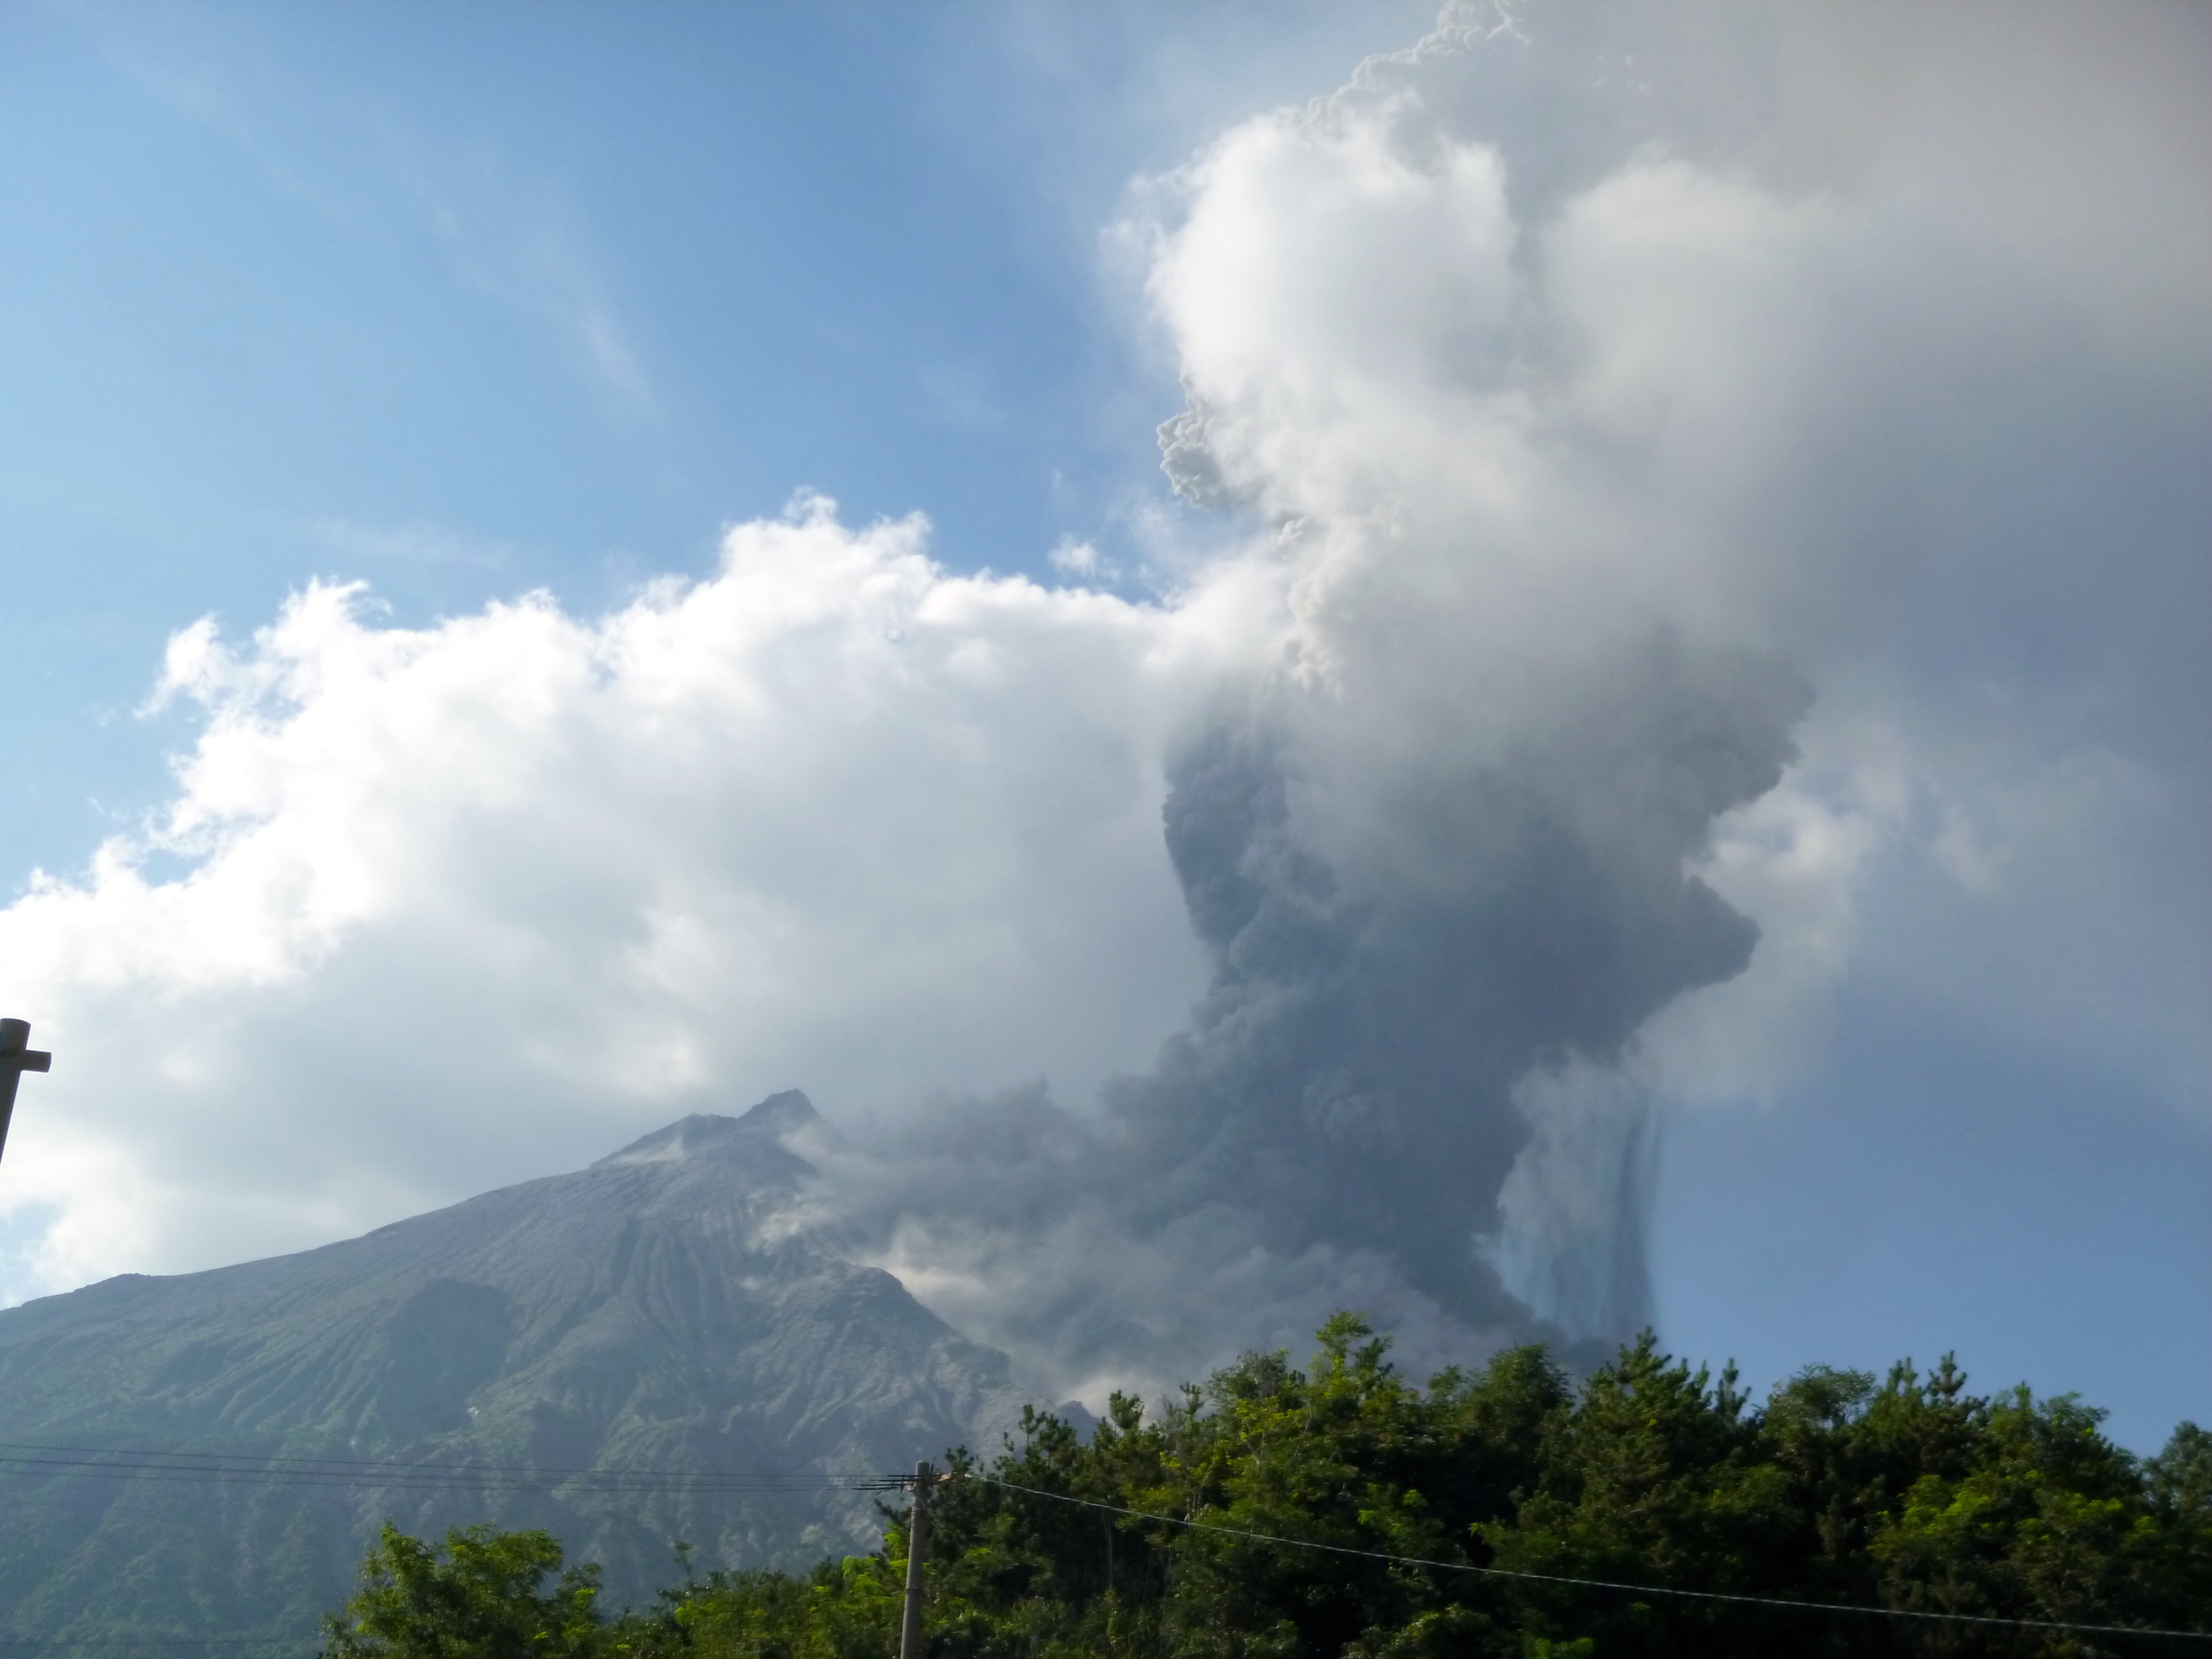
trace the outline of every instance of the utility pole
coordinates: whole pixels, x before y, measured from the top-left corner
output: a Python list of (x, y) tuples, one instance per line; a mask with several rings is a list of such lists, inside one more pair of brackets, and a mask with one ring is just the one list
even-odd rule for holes
[(47, 1073), (51, 1067), (51, 1054), (27, 1049), (30, 1025), (24, 1020), (0, 1018), (0, 1152), (3, 1152), (21, 1075), (24, 1072)]
[(918, 1462), (912, 1481), (913, 1497), (908, 1530), (908, 1557), (904, 1598), (900, 1659), (921, 1659), (923, 1652), (922, 1625), (925, 1589), (924, 1566), (928, 1523), (928, 1493), (936, 1476), (927, 1461)]

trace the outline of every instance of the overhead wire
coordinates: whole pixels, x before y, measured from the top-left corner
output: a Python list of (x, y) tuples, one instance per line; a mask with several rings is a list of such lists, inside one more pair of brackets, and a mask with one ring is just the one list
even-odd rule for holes
[[(151, 1483), (172, 1482), (484, 1492), (892, 1492), (910, 1486), (912, 1476), (833, 1476), (791, 1473), (679, 1472), (551, 1466), (471, 1464), (227, 1452), (197, 1452), (0, 1443), (0, 1472), (46, 1473), (58, 1479), (112, 1479)], [(34, 1638), (0, 1636), (0, 1648), (62, 1652), (314, 1647), (319, 1637)]]
[[(272, 1455), (128, 1450), (0, 1443), (0, 1469), (52, 1470), (62, 1478), (112, 1478), (156, 1482), (167, 1480), (483, 1491), (714, 1492), (895, 1491), (911, 1486), (911, 1476), (850, 1477), (443, 1463)], [(1140, 1520), (1275, 1546), (1488, 1577), (1718, 1603), (2070, 1633), (2145, 1637), (2212, 1642), (2212, 1632), (1891, 1607), (1696, 1589), (1479, 1565), (1283, 1536), (1045, 1491), (969, 1472), (960, 1478), (1024, 1496)], [(0, 1646), (69, 1647), (272, 1645), (300, 1640), (295, 1638), (140, 1638), (124, 1640), (0, 1638)]]
[(1026, 1486), (969, 1473), (964, 1478), (1024, 1495), (1200, 1531), (1226, 1534), (1268, 1544), (1487, 1577), (1709, 1601), (2075, 1633), (2155, 1637), (2212, 1642), (2212, 1632), (2080, 1623), (1888, 1607), (1699, 1590), (1536, 1572), (1400, 1555), (1315, 1540), (1293, 1539), (1211, 1522), (1146, 1511)]
[(641, 1492), (675, 1492), (889, 1491), (901, 1484), (894, 1478), (822, 1475), (794, 1472), (760, 1474), (725, 1471), (676, 1472), (598, 1468), (571, 1468), (218, 1452), (192, 1452), (0, 1443), (0, 1472), (135, 1481), (396, 1488), (429, 1490)]
[(208, 1653), (236, 1652), (258, 1654), (291, 1650), (305, 1655), (321, 1655), (325, 1638), (319, 1633), (311, 1637), (166, 1638), (118, 1638), (91, 1637), (82, 1638), (0, 1638), (0, 1653), (13, 1650), (61, 1656), (116, 1653)]

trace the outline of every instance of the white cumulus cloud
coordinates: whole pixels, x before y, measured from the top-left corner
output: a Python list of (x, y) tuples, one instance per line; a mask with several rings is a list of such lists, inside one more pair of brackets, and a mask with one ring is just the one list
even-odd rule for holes
[(204, 722), (158, 821), (106, 844), (80, 878), (44, 878), (0, 916), (0, 999), (33, 1020), (59, 1059), (26, 1095), (9, 1154), (9, 1202), (45, 1220), (15, 1273), (18, 1293), (125, 1267), (179, 1268), (319, 1240), (524, 1172), (567, 1166), (650, 1121), (803, 1083), (851, 1109), (1037, 1075), (1080, 1099), (1109, 1072), (1140, 1066), (1201, 981), (1158, 832), (1162, 746), (1197, 689), (1265, 645), (1273, 611), (1263, 582), (1237, 573), (1167, 607), (947, 570), (931, 558), (920, 519), (848, 529), (817, 497), (780, 520), (732, 528), (716, 576), (658, 585), (607, 617), (577, 618), (540, 595), (417, 630), (383, 626), (359, 587), (312, 586), (246, 642), (198, 623), (173, 639), (158, 695), (198, 704)]

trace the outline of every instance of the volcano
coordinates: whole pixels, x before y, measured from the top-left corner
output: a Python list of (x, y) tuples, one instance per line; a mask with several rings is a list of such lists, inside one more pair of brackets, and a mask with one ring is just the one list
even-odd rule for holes
[[(814, 1480), (890, 1475), (963, 1443), (992, 1447), (1019, 1409), (1005, 1355), (963, 1340), (884, 1272), (847, 1260), (793, 1222), (812, 1167), (787, 1143), (820, 1126), (812, 1105), (795, 1091), (771, 1097), (740, 1117), (688, 1116), (579, 1171), (510, 1187), (313, 1251), (178, 1277), (125, 1275), (0, 1314), (0, 1632), (38, 1638), (263, 1635), (313, 1640), (319, 1615), (349, 1595), (360, 1558), (386, 1518), (421, 1537), (474, 1522), (550, 1528), (576, 1559), (602, 1562), (611, 1601), (638, 1601), (679, 1577), (673, 1547), (689, 1542), (699, 1568), (793, 1565), (876, 1547), (881, 1519), (872, 1493), (847, 1489), (614, 1488), (610, 1471)], [(213, 1454), (247, 1461), (229, 1478), (94, 1466), (118, 1453)], [(339, 1461), (436, 1463), (448, 1485), (427, 1490), (377, 1483)], [(252, 1459), (325, 1459), (312, 1485), (301, 1477), (257, 1478)]]

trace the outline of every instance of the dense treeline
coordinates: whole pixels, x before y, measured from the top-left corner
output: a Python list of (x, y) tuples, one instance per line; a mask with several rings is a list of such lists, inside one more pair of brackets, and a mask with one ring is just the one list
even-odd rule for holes
[[(1401, 1379), (1364, 1322), (1339, 1316), (1304, 1371), (1280, 1354), (1249, 1356), (1154, 1415), (1119, 1395), (1087, 1444), (1052, 1417), (1027, 1417), (1022, 1439), (986, 1466), (957, 1454), (933, 1505), (928, 1650), (934, 1656), (1395, 1656), (2057, 1655), (2212, 1650), (2192, 1641), (1899, 1619), (1704, 1601), (1407, 1564), (1385, 1556), (1527, 1574), (1883, 1608), (2212, 1632), (2212, 1434), (2184, 1424), (2160, 1456), (2139, 1461), (2102, 1437), (2099, 1413), (2069, 1397), (1973, 1396), (1948, 1358), (1931, 1375), (1808, 1370), (1754, 1407), (1729, 1372), (1693, 1371), (1641, 1340), (1577, 1388), (1536, 1347), (1504, 1352), (1477, 1375), (1447, 1370), (1422, 1389)], [(907, 1546), (900, 1516), (878, 1555), (822, 1565), (811, 1575), (722, 1573), (666, 1593), (653, 1609), (603, 1618), (591, 1568), (559, 1572), (560, 1547), (544, 1534), (455, 1533), (439, 1551), (388, 1530), (344, 1615), (329, 1620), (327, 1651), (337, 1659), (540, 1655), (553, 1659), (880, 1659), (896, 1650)], [(1291, 1547), (1236, 1532), (1372, 1554)]]

